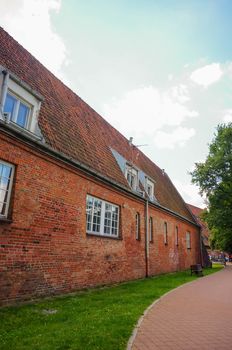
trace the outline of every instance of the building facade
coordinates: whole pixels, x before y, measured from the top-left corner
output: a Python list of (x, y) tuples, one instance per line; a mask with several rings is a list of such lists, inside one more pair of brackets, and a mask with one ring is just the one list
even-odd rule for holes
[(142, 153), (132, 142), (124, 137), (42, 65), (0, 27), (0, 228), (0, 301), (2, 305), (32, 298), (71, 292), (83, 288), (136, 279), (172, 271), (183, 270), (200, 261), (200, 235), (199, 226), (167, 174)]

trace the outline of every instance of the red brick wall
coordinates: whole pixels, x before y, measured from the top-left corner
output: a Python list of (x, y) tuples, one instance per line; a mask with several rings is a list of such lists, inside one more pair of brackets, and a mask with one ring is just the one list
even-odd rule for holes
[[(199, 230), (195, 227), (173, 216), (155, 209), (150, 209), (149, 216), (153, 217), (153, 241), (150, 245), (149, 254), (149, 273), (152, 275), (173, 271), (183, 270), (189, 268), (190, 265), (200, 261), (199, 242)], [(186, 244), (186, 234), (187, 230), (191, 235), (191, 249), (187, 249)], [(167, 222), (168, 236), (167, 244), (164, 243), (164, 222)], [(176, 245), (175, 234), (176, 225), (178, 228), (178, 246)]]
[[(4, 304), (39, 296), (70, 292), (85, 287), (111, 283), (144, 277), (146, 272), (145, 263), (145, 234), (144, 203), (129, 197), (111, 188), (85, 176), (78, 171), (39, 154), (23, 145), (0, 134), (0, 159), (15, 164), (16, 170), (14, 188), (12, 196), (12, 223), (0, 223), (0, 303)], [(185, 268), (197, 260), (198, 242), (198, 234), (195, 228), (157, 210), (151, 209), (154, 218), (154, 241), (150, 246), (150, 275)], [(87, 194), (91, 194), (120, 206), (121, 226), (121, 239), (112, 239), (86, 235), (85, 204)], [(178, 252), (183, 251), (177, 260), (175, 253), (174, 244), (171, 237), (173, 228), (176, 223), (181, 227), (181, 243), (178, 248)], [(168, 246), (164, 246), (161, 227), (163, 219), (170, 223), (169, 242)], [(141, 216), (141, 241), (136, 241), (135, 236), (135, 217), (137, 211)], [(192, 233), (192, 251), (186, 251), (184, 234), (187, 229)]]

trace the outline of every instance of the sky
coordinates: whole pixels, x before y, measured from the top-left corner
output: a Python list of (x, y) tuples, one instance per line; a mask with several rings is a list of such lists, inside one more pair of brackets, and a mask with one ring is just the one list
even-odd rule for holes
[(198, 188), (192, 184), (189, 172), (193, 170), (196, 162), (204, 161), (208, 153), (208, 146), (212, 139), (219, 123), (227, 123), (232, 121), (232, 24), (232, 0), (222, 0), (129, 0), (1, 0), (0, 25), (76, 93), (126, 137), (133, 137), (133, 142), (160, 167), (165, 170), (186, 202), (201, 207), (205, 206), (204, 200), (200, 197)]

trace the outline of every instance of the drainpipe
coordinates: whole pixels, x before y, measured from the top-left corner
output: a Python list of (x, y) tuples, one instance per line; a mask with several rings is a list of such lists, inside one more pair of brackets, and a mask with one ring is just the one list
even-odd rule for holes
[(202, 247), (203, 241), (201, 231), (202, 233), (202, 229), (199, 230), (199, 235), (200, 249), (200, 257), (201, 265), (203, 268), (203, 256)]
[(6, 97), (8, 84), (9, 77), (9, 73), (3, 70), (1, 73), (3, 74), (3, 77), (2, 90), (0, 104), (0, 119), (1, 117), (4, 121), (3, 113), (3, 110)]
[(145, 259), (146, 273), (146, 277), (150, 276), (149, 275), (149, 219), (148, 217), (149, 203), (147, 198), (145, 206)]

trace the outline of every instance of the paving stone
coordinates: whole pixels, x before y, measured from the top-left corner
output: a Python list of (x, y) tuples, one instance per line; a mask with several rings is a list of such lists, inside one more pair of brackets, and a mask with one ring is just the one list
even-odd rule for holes
[(132, 345), (128, 350), (197, 350), (212, 350), (216, 349), (225, 350), (232, 350), (232, 266), (230, 265), (220, 272), (201, 278), (189, 284), (183, 286), (166, 295), (149, 310), (141, 323)]

